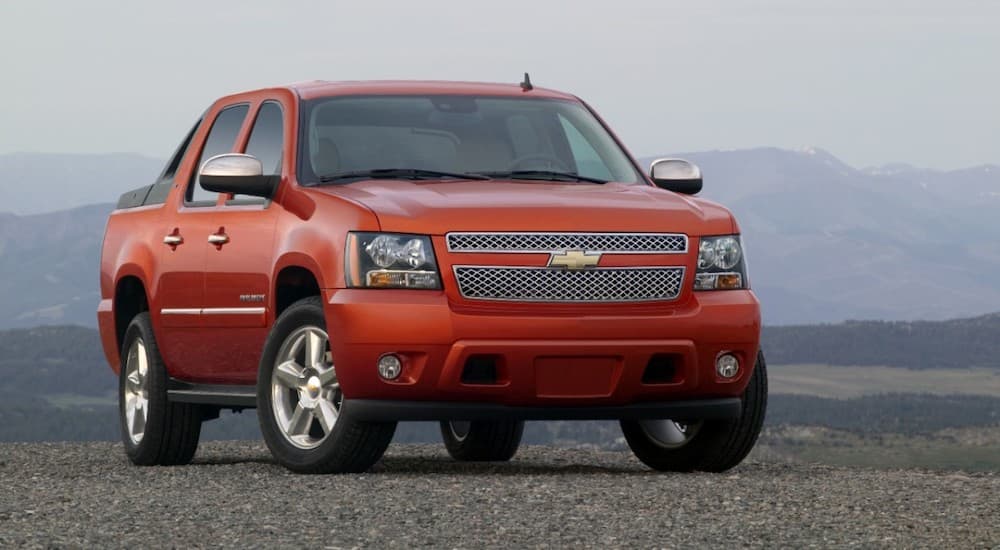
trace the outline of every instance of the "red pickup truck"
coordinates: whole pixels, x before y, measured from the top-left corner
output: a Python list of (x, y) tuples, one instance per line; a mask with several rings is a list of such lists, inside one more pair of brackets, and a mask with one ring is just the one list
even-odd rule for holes
[(279, 464), (303, 473), (366, 471), (384, 454), (399, 421), (438, 421), (448, 452), (457, 460), (509, 460), (518, 449), (525, 420), (619, 419), (626, 440), (641, 462), (665, 471), (722, 471), (737, 465), (754, 445), (763, 421), (767, 396), (765, 364), (759, 349), (760, 305), (751, 291), (737, 222), (723, 206), (694, 196), (703, 186), (698, 167), (679, 159), (657, 160), (646, 175), (596, 113), (574, 95), (533, 87), (527, 79), (520, 85), (430, 82), (312, 82), (235, 94), (216, 101), (192, 128), (155, 183), (124, 194), (108, 221), (102, 252), (98, 317), (106, 359), (119, 378), (121, 428), (127, 456), (138, 465), (187, 463), (195, 453), (202, 423), (225, 409), (257, 408), (262, 435)]

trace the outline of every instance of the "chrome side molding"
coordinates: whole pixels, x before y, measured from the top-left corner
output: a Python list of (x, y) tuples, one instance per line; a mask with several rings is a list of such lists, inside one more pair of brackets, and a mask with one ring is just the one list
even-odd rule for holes
[(255, 315), (265, 314), (267, 308), (261, 307), (248, 307), (246, 308), (164, 308), (160, 310), (161, 315)]

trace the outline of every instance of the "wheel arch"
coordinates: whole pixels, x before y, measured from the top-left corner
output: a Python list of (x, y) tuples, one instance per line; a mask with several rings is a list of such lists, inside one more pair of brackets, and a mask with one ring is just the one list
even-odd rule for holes
[(323, 286), (316, 270), (301, 264), (307, 264), (312, 262), (303, 262), (288, 262), (278, 269), (273, 280), (273, 310), (275, 319), (292, 304), (301, 299), (313, 296), (322, 296)]
[(135, 316), (145, 311), (149, 311), (150, 303), (148, 290), (142, 275), (132, 272), (127, 272), (119, 275), (114, 287), (113, 304), (115, 335), (115, 342), (118, 350), (120, 350), (123, 342), (125, 333), (130, 323)]

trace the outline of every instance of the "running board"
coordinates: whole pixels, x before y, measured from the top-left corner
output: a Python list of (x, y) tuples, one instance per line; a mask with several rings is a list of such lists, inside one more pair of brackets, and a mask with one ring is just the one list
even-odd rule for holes
[(169, 401), (174, 402), (213, 405), (224, 407), (253, 408), (257, 407), (256, 387), (252, 385), (220, 385), (191, 383), (174, 379), (170, 379), (167, 392)]

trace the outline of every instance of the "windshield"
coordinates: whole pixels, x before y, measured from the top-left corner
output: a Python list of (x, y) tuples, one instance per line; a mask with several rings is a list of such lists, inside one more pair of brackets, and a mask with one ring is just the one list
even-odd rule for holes
[(299, 152), (299, 180), (304, 183), (349, 183), (352, 178), (339, 176), (377, 171), (396, 175), (433, 172), (573, 182), (604, 181), (635, 183), (643, 181), (629, 159), (596, 118), (580, 103), (555, 99), (428, 95), (424, 96), (355, 96), (324, 98), (305, 102), (302, 109), (303, 131)]

